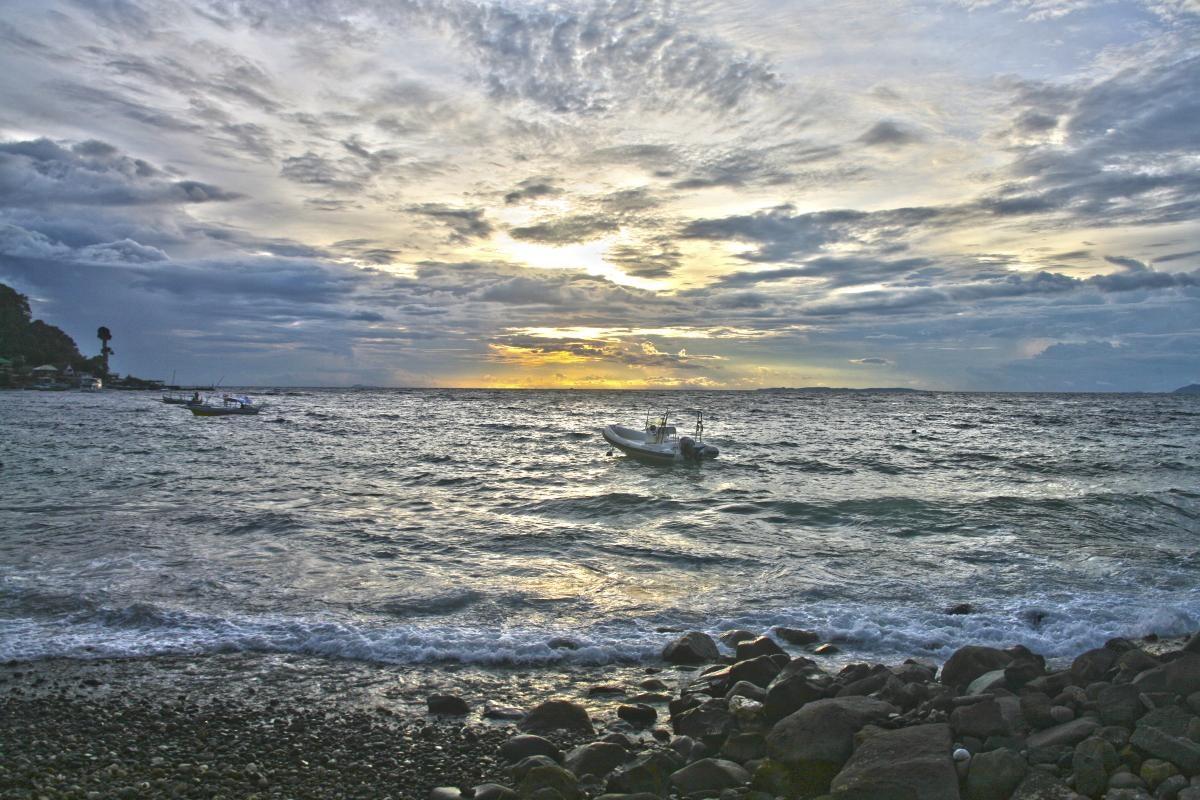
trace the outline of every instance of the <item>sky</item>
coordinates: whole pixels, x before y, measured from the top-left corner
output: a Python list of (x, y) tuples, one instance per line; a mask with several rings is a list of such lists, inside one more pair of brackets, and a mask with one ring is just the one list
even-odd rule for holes
[(0, 0), (0, 280), (29, 296), (34, 315), (71, 333), (86, 354), (98, 353), (97, 326), (112, 329), (115, 371), (188, 383), (316, 385), (736, 389), (819, 386), (1038, 391), (1162, 391), (1200, 380), (1200, 0), (781, 1), (269, 0)]

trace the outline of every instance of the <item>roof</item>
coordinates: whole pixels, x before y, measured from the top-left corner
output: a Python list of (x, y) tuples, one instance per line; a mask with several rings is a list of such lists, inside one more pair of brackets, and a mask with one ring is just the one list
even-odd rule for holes
[(32, 372), (37, 372), (48, 371), (59, 372), (58, 368), (53, 365), (47, 364), (33, 368)]

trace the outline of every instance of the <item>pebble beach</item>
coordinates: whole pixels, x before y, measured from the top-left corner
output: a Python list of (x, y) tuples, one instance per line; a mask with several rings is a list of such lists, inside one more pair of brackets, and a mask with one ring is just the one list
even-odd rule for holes
[(891, 665), (840, 661), (814, 654), (819, 644), (795, 645), (803, 631), (728, 631), (717, 638), (689, 631), (667, 645), (660, 664), (553, 671), (486, 669), (455, 665), (418, 669), (306, 657), (239, 654), (138, 659), (12, 661), (0, 668), (0, 796), (18, 798), (194, 797), (201, 798), (431, 798), (437, 800), (632, 798), (891, 798), (1196, 800), (1200, 786), (1200, 639), (1114, 640), (1073, 657), (1049, 662), (1024, 647), (964, 646), (941, 666), (915, 659)]

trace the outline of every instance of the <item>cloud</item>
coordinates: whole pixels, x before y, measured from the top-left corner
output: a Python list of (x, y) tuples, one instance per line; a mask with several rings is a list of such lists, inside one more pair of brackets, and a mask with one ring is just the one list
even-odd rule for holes
[(859, 137), (858, 141), (870, 147), (897, 147), (913, 143), (918, 140), (918, 137), (889, 120), (884, 120), (879, 122)]
[(555, 245), (571, 244), (596, 239), (620, 229), (618, 223), (608, 216), (594, 215), (575, 215), (546, 220), (532, 225), (509, 228), (509, 232), (512, 237), (517, 239)]
[(437, 203), (428, 203), (407, 208), (408, 212), (433, 219), (450, 229), (452, 242), (464, 243), (470, 240), (489, 236), (493, 229), (490, 223), (485, 219), (483, 210), (475, 208), (456, 208)]
[(545, 197), (554, 197), (562, 194), (563, 190), (547, 180), (530, 178), (523, 181), (514, 189), (504, 194), (504, 202), (509, 205), (516, 204)]
[(885, 366), (890, 365), (893, 363), (885, 358), (877, 357), (866, 357), (862, 358), (850, 359), (850, 363), (851, 363), (863, 366)]
[(54, 142), (48, 139), (0, 143), (0, 207), (29, 208), (94, 205), (107, 206), (166, 205), (232, 201), (243, 197), (239, 193), (227, 191), (213, 185), (192, 180), (174, 180), (171, 175), (143, 160), (123, 155), (111, 145), (94, 140), (71, 144)]

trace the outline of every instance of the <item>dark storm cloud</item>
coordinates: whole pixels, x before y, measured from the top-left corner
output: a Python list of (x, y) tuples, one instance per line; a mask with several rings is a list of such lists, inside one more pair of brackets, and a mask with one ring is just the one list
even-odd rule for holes
[(873, 147), (881, 146), (894, 147), (906, 145), (917, 141), (917, 136), (889, 120), (884, 120), (879, 122), (859, 137), (857, 141), (865, 145)]
[(172, 180), (170, 175), (145, 161), (123, 155), (110, 145), (93, 141), (70, 145), (40, 139), (31, 141), (0, 143), (0, 206), (24, 208), (82, 205), (120, 206), (185, 204), (235, 200), (242, 196), (199, 181)]
[(683, 263), (683, 253), (666, 240), (653, 244), (629, 245), (625, 244), (614, 246), (605, 252), (605, 259), (623, 270), (629, 276), (651, 279), (663, 279), (671, 276)]
[(472, 239), (483, 238), (491, 234), (493, 227), (485, 218), (483, 209), (471, 208), (457, 208), (435, 203), (428, 203), (416, 206), (410, 206), (406, 211), (433, 219), (450, 229), (452, 242), (464, 243)]
[(516, 239), (554, 245), (572, 244), (592, 240), (619, 229), (618, 223), (608, 216), (592, 215), (577, 215), (548, 220), (531, 225), (511, 228), (509, 232)]

